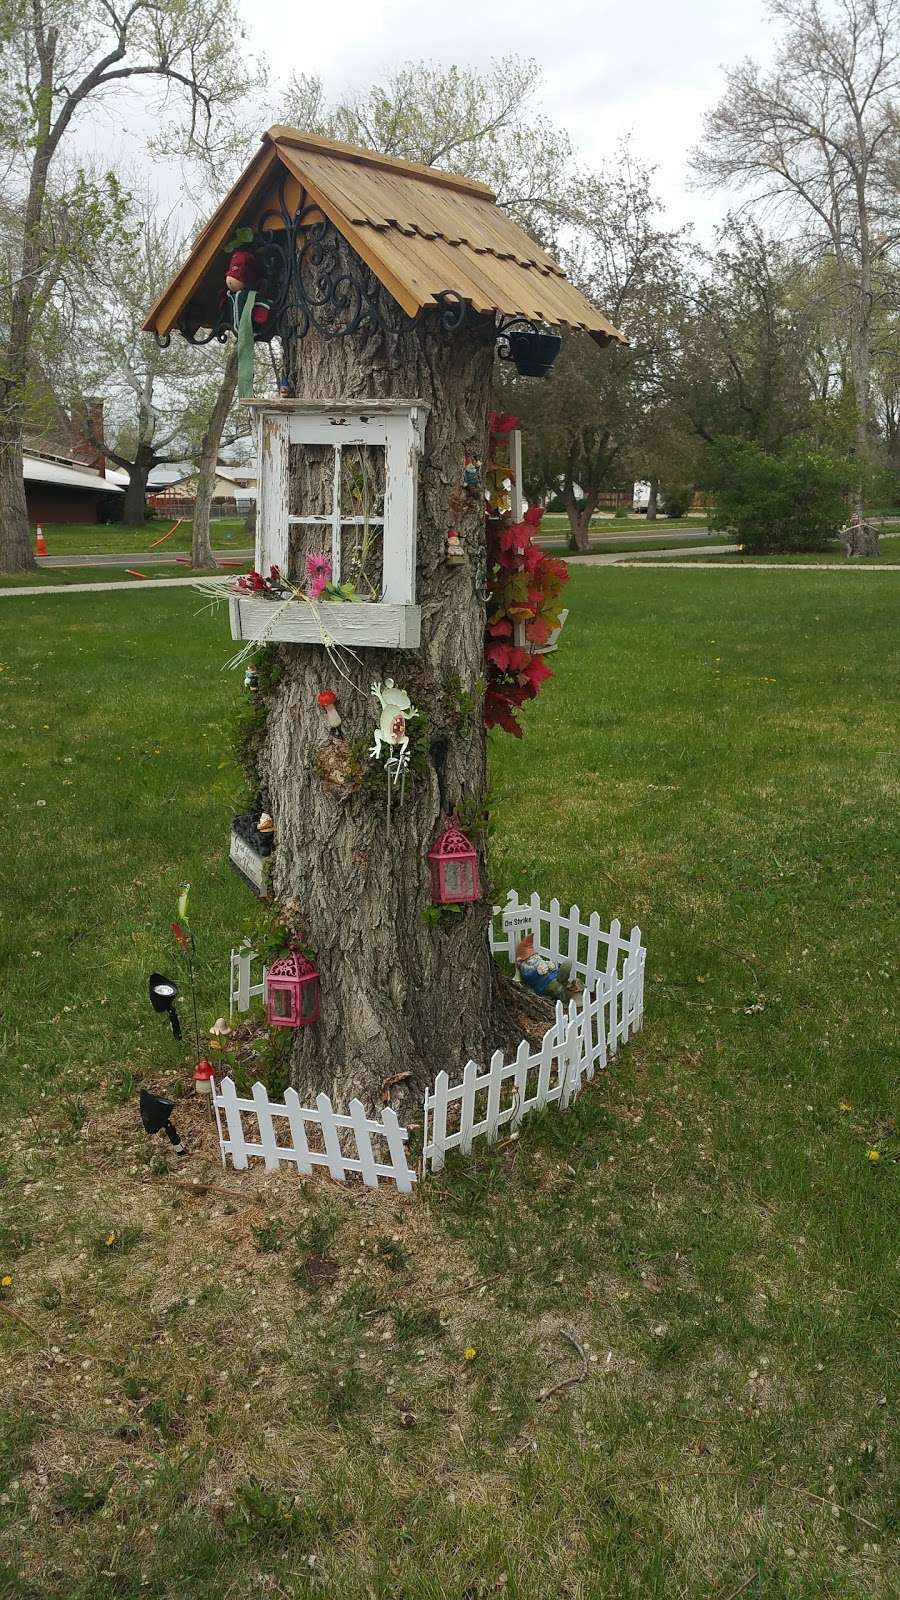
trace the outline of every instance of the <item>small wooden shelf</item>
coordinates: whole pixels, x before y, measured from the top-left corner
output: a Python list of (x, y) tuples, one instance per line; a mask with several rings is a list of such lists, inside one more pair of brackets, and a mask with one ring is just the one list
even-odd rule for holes
[[(276, 602), (232, 595), (230, 599), (231, 634), (235, 640), (263, 639), (275, 642), (322, 644), (324, 635), (337, 644), (366, 648), (419, 648), (421, 633), (421, 607), (413, 604), (362, 602), (358, 603), (328, 602), (322, 604), (294, 602), (285, 607)], [(272, 618), (276, 612), (277, 620), (272, 627)]]

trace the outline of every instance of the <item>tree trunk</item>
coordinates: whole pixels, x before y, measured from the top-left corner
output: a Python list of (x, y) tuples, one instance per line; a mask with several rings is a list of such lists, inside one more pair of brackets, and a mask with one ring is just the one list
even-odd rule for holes
[(568, 548), (572, 551), (588, 551), (590, 547), (590, 525), (594, 509), (589, 499), (578, 500), (573, 496), (567, 494), (564, 496), (569, 522)]
[(229, 347), (221, 382), (202, 441), (199, 463), (192, 532), (192, 563), (194, 568), (213, 568), (216, 564), (210, 541), (209, 525), (219, 451), (224, 424), (233, 400), (237, 379), (237, 342), (232, 340)]
[[(485, 529), (481, 502), (460, 491), (465, 454), (486, 459), (486, 416), (490, 401), (493, 331), (479, 325), (450, 337), (419, 332), (323, 339), (312, 330), (291, 354), (294, 393), (307, 399), (418, 397), (431, 407), (419, 470), (417, 598), (422, 608), (422, 647), (404, 652), (361, 649), (358, 660), (343, 656), (344, 679), (320, 646), (279, 646), (280, 677), (266, 697), (268, 714), (259, 749), (260, 799), (275, 818), (274, 894), (294, 931), (311, 945), (321, 976), (321, 1021), (295, 1032), (292, 1078), (303, 1099), (325, 1089), (343, 1106), (352, 1095), (379, 1106), (385, 1082), (407, 1074), (392, 1092), (401, 1115), (417, 1115), (423, 1089), (442, 1067), (457, 1076), (469, 1056), (483, 1062), (498, 1042), (493, 1019), (493, 964), (486, 941), (491, 899), (482, 838), (471, 819), (482, 815), (486, 792), (486, 742), (481, 703), (484, 668)], [(344, 738), (372, 783), (377, 770), (364, 753), (379, 718), (372, 682), (390, 677), (409, 693), (427, 733), (422, 770), (408, 773), (404, 802), (395, 788), (387, 821), (388, 777), (342, 796), (322, 783), (316, 764), (328, 747), (327, 727), (316, 697), (321, 690), (336, 690)], [(479, 853), (480, 900), (433, 921), (427, 855), (449, 817), (459, 808)], [(469, 558), (464, 566), (447, 565), (446, 534), (455, 526)]]
[(657, 517), (658, 497), (658, 490), (659, 482), (658, 478), (654, 477), (650, 479), (650, 486), (646, 514), (646, 518), (648, 522), (655, 521)]
[(131, 528), (143, 528), (145, 523), (147, 483), (153, 464), (152, 454), (139, 446), (135, 461), (127, 465), (129, 479), (123, 498), (122, 525)]
[(0, 572), (11, 573), (33, 569), (36, 565), (33, 552), (24, 485), (22, 451), (21, 418), (17, 410), (11, 406), (5, 415), (0, 412)]
[(854, 515), (841, 534), (841, 541), (844, 545), (848, 559), (861, 557), (866, 558), (879, 557), (879, 531), (878, 526)]

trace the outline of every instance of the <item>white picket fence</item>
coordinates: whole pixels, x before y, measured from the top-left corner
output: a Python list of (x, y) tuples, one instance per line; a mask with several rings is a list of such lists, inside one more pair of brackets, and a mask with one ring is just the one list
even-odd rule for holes
[[(451, 1085), (447, 1071), (440, 1071), (424, 1100), (422, 1175), (441, 1170), (449, 1149), (469, 1153), (476, 1138), (494, 1141), (504, 1127), (513, 1135), (526, 1115), (549, 1104), (565, 1111), (579, 1091), (643, 1023), (646, 952), (637, 926), (624, 938), (617, 918), (605, 930), (596, 912), (583, 923), (578, 906), (563, 914), (555, 898), (545, 910), (537, 893), (524, 901), (512, 890), (504, 907), (495, 907), (488, 938), (493, 953), (504, 952), (514, 963), (516, 946), (525, 933), (533, 932), (536, 951), (555, 962), (570, 961), (573, 979), (583, 984), (581, 996), (556, 1005), (555, 1017), (536, 1051), (524, 1039), (510, 1062), (495, 1050), (485, 1071), (469, 1059), (458, 1084)], [(263, 1084), (255, 1083), (251, 1098), (240, 1098), (233, 1080), (227, 1076), (212, 1092), (223, 1164), (229, 1155), (236, 1170), (245, 1170), (251, 1158), (262, 1158), (268, 1171), (288, 1162), (307, 1175), (320, 1165), (338, 1182), (357, 1172), (365, 1185), (376, 1186), (381, 1179), (393, 1181), (401, 1192), (409, 1192), (417, 1178), (405, 1155), (408, 1134), (389, 1105), (378, 1120), (368, 1118), (359, 1099), (351, 1100), (347, 1114), (336, 1113), (327, 1094), (317, 1096), (315, 1109), (303, 1107), (294, 1089), (287, 1089), (283, 1102), (271, 1102)], [(264, 995), (266, 967), (254, 983), (253, 965), (259, 958), (247, 940), (231, 952), (229, 1015), (248, 1009), (253, 998)], [(280, 1144), (275, 1125), (287, 1132), (289, 1142)], [(373, 1139), (381, 1143), (377, 1157)], [(357, 1154), (344, 1152), (352, 1144)]]
[(251, 1000), (256, 997), (264, 997), (267, 969), (264, 964), (261, 968), (261, 975), (258, 981), (253, 982), (253, 963), (258, 960), (257, 953), (253, 950), (250, 939), (246, 938), (239, 948), (232, 948), (230, 955), (229, 998), (229, 1020), (233, 1019), (235, 1011), (244, 1012), (250, 1008)]
[[(250, 1157), (262, 1158), (267, 1171), (278, 1170), (283, 1163), (291, 1163), (304, 1175), (311, 1175), (316, 1166), (326, 1167), (334, 1180), (345, 1182), (348, 1174), (358, 1173), (366, 1186), (377, 1187), (380, 1179), (392, 1180), (401, 1192), (410, 1192), (417, 1176), (407, 1162), (405, 1146), (408, 1136), (391, 1107), (385, 1107), (379, 1120), (369, 1119), (359, 1099), (350, 1100), (348, 1115), (336, 1113), (327, 1094), (318, 1094), (315, 1109), (303, 1107), (295, 1090), (287, 1088), (283, 1102), (270, 1102), (265, 1086), (257, 1081), (249, 1099), (239, 1097), (233, 1079), (226, 1077), (212, 1091), (223, 1165), (229, 1155), (236, 1170), (246, 1170)], [(290, 1143), (280, 1143), (275, 1124), (285, 1125)], [(357, 1154), (346, 1154), (342, 1145), (350, 1134)], [(372, 1139), (384, 1144), (378, 1160)]]
[(512, 1061), (506, 1062), (501, 1051), (495, 1051), (485, 1072), (472, 1059), (466, 1063), (461, 1082), (452, 1087), (446, 1070), (437, 1075), (433, 1089), (426, 1092), (423, 1111), (422, 1173), (441, 1171), (448, 1149), (469, 1153), (478, 1136), (493, 1142), (505, 1126), (512, 1136), (526, 1115), (551, 1103), (565, 1111), (582, 1086), (642, 1024), (646, 952), (637, 927), (623, 940), (617, 919), (605, 931), (596, 912), (584, 924), (575, 906), (565, 916), (554, 898), (546, 911), (536, 894), (523, 903), (512, 890), (504, 908), (495, 907), (490, 939), (492, 951), (504, 950), (514, 962), (516, 944), (528, 932), (534, 932), (536, 950), (555, 961), (570, 960), (573, 975), (586, 983), (580, 999), (571, 999), (567, 1009), (557, 1002), (555, 1019), (536, 1052), (523, 1039)]

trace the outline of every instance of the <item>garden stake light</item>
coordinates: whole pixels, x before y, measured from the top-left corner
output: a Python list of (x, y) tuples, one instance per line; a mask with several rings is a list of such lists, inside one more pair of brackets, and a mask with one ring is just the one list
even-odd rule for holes
[(177, 984), (172, 980), (158, 973), (151, 973), (148, 984), (150, 1002), (155, 1012), (168, 1014), (174, 1038), (179, 1041), (182, 1037), (180, 1021), (174, 1002), (179, 992)]
[(141, 1122), (148, 1135), (164, 1132), (178, 1155), (186, 1155), (187, 1151), (170, 1119), (170, 1115), (174, 1107), (174, 1102), (152, 1093), (145, 1089), (141, 1089), (139, 1102)]

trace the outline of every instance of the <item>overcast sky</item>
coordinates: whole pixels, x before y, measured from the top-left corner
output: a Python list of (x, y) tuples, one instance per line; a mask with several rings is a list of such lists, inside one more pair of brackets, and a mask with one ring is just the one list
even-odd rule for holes
[(717, 100), (722, 84), (722, 68), (749, 54), (766, 59), (772, 30), (759, 0), (615, 0), (460, 0), (438, 7), (419, 0), (341, 0), (340, 6), (298, 5), (295, 0), (272, 0), (263, 8), (253, 8), (252, 39), (255, 47), (295, 69), (320, 75), (328, 87), (364, 86), (395, 64), (410, 58), (476, 65), (511, 52), (538, 60), (545, 71), (540, 108), (569, 131), (575, 145), (589, 161), (600, 162), (629, 131), (640, 154), (659, 166), (660, 185), (672, 221), (708, 220), (723, 207), (686, 190), (686, 153), (699, 136), (702, 113)]
[[(438, 7), (419, 0), (344, 0), (331, 5), (293, 0), (243, 1), (250, 53), (268, 58), (268, 99), (258, 118), (258, 132), (279, 118), (279, 87), (294, 70), (320, 76), (329, 92), (369, 85), (396, 64), (411, 60), (478, 65), (512, 53), (538, 60), (545, 75), (536, 103), (543, 112), (567, 129), (579, 154), (589, 163), (601, 163), (627, 133), (641, 156), (658, 167), (658, 184), (671, 224), (693, 221), (705, 240), (728, 205), (729, 196), (712, 197), (688, 189), (687, 153), (700, 135), (702, 114), (718, 100), (723, 84), (723, 69), (749, 54), (764, 61), (771, 53), (772, 27), (759, 0), (632, 0), (631, 4), (592, 0), (460, 0)], [(125, 106), (119, 96), (79, 128), (82, 146), (108, 160), (111, 139), (134, 168), (144, 166), (146, 118), (137, 95)], [(179, 174), (158, 164), (152, 176), (169, 204), (185, 194)]]

